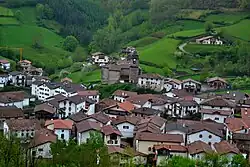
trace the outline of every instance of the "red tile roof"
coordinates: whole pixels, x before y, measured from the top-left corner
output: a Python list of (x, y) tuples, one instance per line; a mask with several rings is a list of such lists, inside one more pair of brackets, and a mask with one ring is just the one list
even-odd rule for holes
[(116, 90), (113, 94), (113, 96), (117, 96), (126, 98), (137, 95), (137, 92), (126, 91), (122, 90)]
[(188, 145), (188, 150), (189, 154), (194, 155), (192, 154), (207, 153), (213, 152), (212, 147), (207, 144), (201, 141), (196, 141)]
[(233, 108), (237, 105), (235, 103), (229, 100), (223, 98), (219, 96), (205, 100), (200, 103), (200, 105), (208, 106), (221, 107), (226, 107)]
[(77, 132), (78, 133), (87, 132), (85, 131), (93, 130), (100, 131), (101, 129), (100, 123), (99, 123), (92, 121), (86, 120), (84, 120), (76, 124)]
[(107, 126), (103, 126), (101, 129), (102, 132), (106, 135), (116, 134), (120, 136), (121, 136), (121, 133), (117, 128), (110, 125), (105, 125)]
[(233, 114), (233, 112), (231, 111), (226, 110), (222, 110), (208, 109), (202, 109), (201, 108), (200, 113), (207, 114), (215, 115), (216, 114), (220, 115), (229, 116)]
[(11, 120), (6, 120), (6, 122), (8, 126), (10, 129), (11, 130), (15, 131), (26, 130), (37, 130), (41, 129), (41, 125), (39, 121), (36, 119), (10, 119)]
[(250, 119), (234, 118), (227, 118), (225, 122), (225, 123), (230, 131), (234, 132), (237, 131), (245, 129), (248, 129), (250, 126)]
[(177, 143), (181, 143), (185, 142), (183, 140), (183, 136), (178, 134), (161, 134), (163, 133), (158, 134), (152, 133), (143, 132), (141, 133), (136, 133), (135, 139), (141, 141), (147, 141), (162, 142)]
[(227, 81), (222, 78), (218, 77), (215, 77), (207, 79), (208, 84), (209, 82), (220, 81), (227, 84)]
[(84, 91), (80, 91), (76, 92), (79, 94), (77, 95), (84, 96), (95, 96), (99, 95), (99, 91), (95, 90), (88, 90)]
[(216, 143), (215, 142), (214, 147), (217, 152), (217, 153), (222, 154), (232, 153), (239, 154), (240, 152), (238, 148), (237, 149), (236, 145), (231, 144), (224, 140), (225, 141), (218, 142), (220, 143)]
[(9, 61), (7, 60), (2, 59), (1, 61), (0, 59), (0, 63), (5, 64), (9, 63)]
[(35, 132), (35, 136), (34, 137), (31, 141), (29, 147), (32, 148), (49, 142), (53, 143), (51, 142), (56, 142), (57, 138), (57, 137), (53, 132), (53, 131), (46, 129), (42, 129), (40, 130)]
[(140, 118), (132, 116), (118, 116), (116, 119), (112, 120), (112, 123), (113, 125), (117, 125), (122, 123), (127, 122), (133, 125), (136, 125), (140, 120)]
[(187, 147), (180, 145), (172, 145), (160, 144), (158, 145), (154, 145), (153, 147), (157, 150), (161, 149), (165, 149), (176, 152), (187, 152)]
[(22, 110), (14, 106), (12, 107), (0, 107), (0, 118), (3, 119), (18, 118), (24, 118), (24, 114)]
[(164, 77), (158, 74), (154, 73), (146, 73), (148, 74), (143, 74), (138, 77), (143, 78), (156, 79), (164, 79)]
[(118, 153), (124, 153), (124, 149), (116, 146), (108, 146), (108, 152), (109, 154)]
[(54, 124), (54, 129), (63, 129), (72, 130), (73, 122), (72, 120), (66, 120), (58, 119), (56, 120), (48, 120), (45, 122), (45, 126), (50, 126), (48, 125)]
[(122, 103), (118, 103), (118, 106), (122, 109), (128, 112), (130, 112), (135, 109), (135, 107), (131, 102), (127, 101), (126, 101)]

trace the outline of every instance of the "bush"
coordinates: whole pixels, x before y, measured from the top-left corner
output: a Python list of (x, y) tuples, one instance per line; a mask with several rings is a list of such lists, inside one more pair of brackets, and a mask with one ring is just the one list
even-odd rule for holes
[(151, 34), (151, 36), (157, 38), (161, 39), (161, 38), (165, 37), (166, 33), (165, 35), (165, 32), (159, 31), (157, 32), (155, 32)]
[(64, 42), (63, 47), (65, 50), (72, 52), (74, 52), (77, 47), (79, 43), (77, 39), (73, 36), (67, 36)]

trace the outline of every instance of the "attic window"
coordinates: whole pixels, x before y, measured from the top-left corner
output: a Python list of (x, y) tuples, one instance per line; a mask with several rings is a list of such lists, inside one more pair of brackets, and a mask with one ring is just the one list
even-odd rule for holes
[(201, 133), (199, 136), (199, 138), (202, 138), (203, 137)]

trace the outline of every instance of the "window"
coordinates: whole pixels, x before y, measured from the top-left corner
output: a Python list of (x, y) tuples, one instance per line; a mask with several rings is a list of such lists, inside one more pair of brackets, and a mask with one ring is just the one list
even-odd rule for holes
[(200, 133), (199, 138), (202, 138), (202, 134), (201, 135)]
[(64, 139), (64, 134), (61, 134), (61, 139)]
[(211, 145), (211, 142), (208, 142), (208, 145)]
[(64, 132), (64, 130), (61, 131)]
[(212, 135), (209, 135), (209, 139), (213, 138), (212, 137)]
[(71, 111), (71, 107), (69, 107), (69, 111)]
[(21, 136), (24, 136), (24, 133), (21, 133)]
[(148, 151), (151, 151), (151, 147), (148, 147)]
[(117, 135), (115, 134), (111, 134), (110, 137), (111, 140), (116, 140), (117, 139)]
[(66, 105), (66, 101), (64, 101), (64, 105)]
[(222, 109), (222, 107), (219, 108)]
[(44, 150), (41, 148), (38, 149), (39, 153), (40, 152)]
[(129, 129), (129, 126), (123, 126), (123, 129)]

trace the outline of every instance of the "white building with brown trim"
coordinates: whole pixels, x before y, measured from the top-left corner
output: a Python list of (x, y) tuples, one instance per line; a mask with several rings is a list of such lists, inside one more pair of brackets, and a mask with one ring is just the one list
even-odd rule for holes
[(233, 116), (233, 111), (224, 110), (208, 109), (201, 109), (200, 111), (202, 119), (203, 120), (207, 120), (209, 119), (214, 121), (218, 123), (225, 123), (226, 119), (227, 118)]
[(164, 77), (160, 76), (162, 75), (156, 74), (143, 74), (139, 76), (138, 81), (138, 86), (141, 87), (151, 89), (158, 91), (159, 91), (163, 90), (164, 86)]

